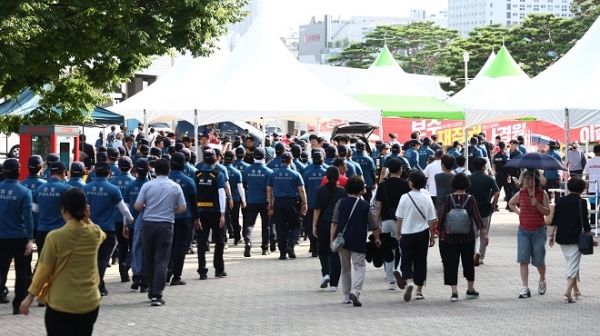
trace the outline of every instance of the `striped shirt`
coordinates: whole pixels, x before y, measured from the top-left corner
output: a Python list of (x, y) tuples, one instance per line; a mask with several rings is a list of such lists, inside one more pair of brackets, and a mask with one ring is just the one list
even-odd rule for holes
[(464, 208), (467, 212), (471, 221), (470, 232), (467, 234), (445, 234), (445, 223), (447, 215), (453, 207), (452, 201), (449, 197), (454, 197), (455, 204), (461, 207), (466, 200), (468, 195), (466, 194), (449, 194), (442, 204), (441, 211), (440, 221), (438, 221), (438, 232), (440, 239), (444, 239), (445, 243), (450, 245), (455, 244), (461, 244), (468, 243), (475, 240), (474, 226), (480, 229), (484, 228), (482, 219), (479, 213), (478, 207), (475, 198), (471, 196)]
[[(529, 192), (529, 189), (525, 188), (520, 190), (519, 195), (520, 208), (519, 221), (520, 222), (519, 227), (524, 230), (533, 231), (538, 229), (546, 225), (544, 216), (536, 207), (531, 204), (531, 199), (532, 197)], [(543, 204), (544, 198), (544, 191), (536, 187), (535, 192), (535, 196), (538, 203)]]

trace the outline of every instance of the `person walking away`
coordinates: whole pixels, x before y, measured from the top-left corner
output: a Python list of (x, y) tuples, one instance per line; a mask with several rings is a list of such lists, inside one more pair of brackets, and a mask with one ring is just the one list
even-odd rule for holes
[(484, 156), (482, 151), (481, 150), (478, 146), (478, 141), (479, 141), (477, 137), (472, 137), (469, 142), (470, 144), (467, 149), (468, 157), (468, 169), (472, 174), (474, 171), (473, 162), (475, 158), (483, 157)]
[(83, 336), (89, 336), (93, 334), (93, 328), (99, 312), (100, 298), (98, 287), (100, 280), (96, 261), (100, 245), (107, 237), (100, 227), (90, 222), (86, 196), (83, 190), (76, 188), (70, 188), (61, 194), (59, 207), (66, 225), (49, 233), (46, 238), (47, 247), (42, 252), (38, 261), (38, 267), (35, 273), (26, 298), (21, 302), (20, 312), (25, 315), (29, 315), (29, 309), (35, 297), (47, 304), (45, 315), (45, 323), (47, 335), (52, 336), (74, 335)]
[(86, 169), (83, 162), (74, 161), (76, 162), (71, 163), (69, 180), (67, 182), (70, 186), (75, 187), (82, 189), (85, 185), (85, 181), (83, 179), (84, 174)]
[(308, 209), (305, 218), (305, 224), (304, 228), (310, 240), (310, 246), (311, 256), (315, 257), (319, 256), (319, 248), (317, 236), (312, 228), (316, 225), (317, 221), (314, 217), (314, 215), (316, 204), (316, 192), (319, 187), (324, 176), (326, 176), (326, 170), (323, 166), (323, 156), (322, 152), (317, 150), (313, 153), (312, 157), (313, 167), (304, 171), (303, 178), (304, 179), (308, 203)]
[(225, 187), (226, 179), (224, 175), (220, 170), (216, 168), (217, 161), (217, 157), (214, 150), (208, 149), (203, 152), (204, 165), (201, 170), (197, 172), (195, 180), (197, 191), (197, 204), (199, 215), (199, 221), (195, 222), (198, 251), (198, 273), (201, 280), (206, 280), (208, 271), (205, 255), (207, 250), (203, 248), (207, 243), (211, 229), (213, 233), (213, 240), (215, 244), (213, 264), (215, 268), (215, 277), (219, 278), (226, 277), (225, 267), (223, 257), (224, 246), (226, 241), (225, 230), (226, 198)]
[[(544, 189), (550, 198), (554, 193), (555, 203), (560, 197), (561, 192), (551, 193), (549, 191), (549, 189), (560, 189), (560, 183), (562, 180), (561, 172), (558, 170), (544, 170), (544, 176), (546, 179), (546, 183)], [(549, 142), (549, 150), (547, 154), (556, 159), (560, 163), (562, 164), (562, 159), (558, 150), (559, 146), (557, 142), (553, 140)]]
[(437, 199), (436, 201), (437, 193), (437, 187), (435, 181), (435, 175), (443, 172), (441, 164), (441, 159), (444, 154), (442, 149), (435, 153), (435, 160), (427, 166), (423, 172), (427, 178), (427, 188), (431, 196), (434, 205), (437, 204)]
[(566, 157), (567, 157), (567, 167), (569, 170), (571, 177), (576, 176), (580, 176), (583, 174), (583, 170), (586, 166), (587, 160), (587, 156), (583, 151), (579, 149), (578, 141), (574, 140), (569, 147)]
[(41, 176), (42, 179), (47, 180), (51, 177), (51, 168), (53, 164), (59, 162), (60, 160), (59, 156), (56, 154), (52, 153), (47, 155), (46, 160), (46, 168), (43, 172)]
[[(304, 186), (304, 182), (301, 175), (290, 168), (292, 161), (292, 154), (285, 152), (280, 155), (282, 165), (279, 170), (272, 173), (267, 180), (267, 196), (269, 203), (269, 213), (275, 219), (277, 235), (277, 241), (280, 254), (279, 260), (283, 260), (287, 259), (286, 254), (292, 259), (296, 258), (294, 247), (298, 240), (300, 232), (300, 214), (305, 215), (307, 210), (306, 195)], [(301, 204), (298, 204), (298, 195), (300, 196)]]
[[(588, 188), (588, 194), (596, 194), (600, 192), (598, 188), (598, 183), (600, 183), (600, 145), (595, 145), (593, 149), (595, 156), (588, 161), (585, 166), (583, 173), (583, 178), (589, 181), (598, 181), (594, 183), (589, 183)], [(590, 203), (592, 212), (590, 215), (590, 225), (595, 227), (596, 231), (598, 228), (597, 226), (598, 222), (598, 214), (593, 211), (597, 209), (597, 205), (595, 202), (595, 198), (590, 198)]]
[(400, 270), (393, 271), (398, 283), (403, 280), (406, 284), (404, 299), (407, 302), (411, 300), (413, 290), (416, 284), (416, 292), (415, 299), (420, 300), (425, 298), (422, 292), (422, 288), (425, 282), (427, 273), (427, 260), (428, 248), (435, 245), (434, 229), (437, 224), (437, 218), (434, 205), (428, 193), (422, 190), (426, 185), (427, 179), (421, 171), (412, 171), (408, 180), (411, 191), (405, 194), (401, 198), (396, 211), (398, 238), (400, 242), (401, 258)]
[(96, 156), (94, 148), (95, 147), (86, 142), (86, 137), (83, 133), (79, 135), (80, 143), (80, 151), (84, 153), (87, 157), (83, 158), (83, 163), (85, 167), (89, 172), (95, 164), (95, 160)]
[(365, 182), (366, 188), (366, 192), (363, 196), (363, 199), (369, 203), (376, 187), (376, 168), (374, 160), (365, 153), (366, 145), (364, 142), (360, 141), (356, 143), (356, 153), (353, 157), (353, 161), (359, 164), (363, 172), (363, 177)]
[[(388, 164), (389, 177), (379, 185), (376, 195), (375, 217), (376, 223), (380, 223), (382, 229), (382, 233), (391, 233), (393, 237), (398, 237), (397, 230), (397, 223), (395, 214), (400, 200), (402, 196), (410, 191), (409, 183), (405, 180), (400, 178), (402, 171), (402, 162), (397, 158), (389, 161)], [(385, 262), (384, 265), (387, 279), (389, 284), (388, 289), (393, 291), (397, 286), (403, 290), (405, 285), (404, 281), (397, 281), (394, 276), (394, 272), (399, 255), (399, 251), (395, 251), (396, 259), (391, 262)]]
[[(17, 159), (7, 159), (4, 163), (2, 170), (5, 177), (4, 181), (0, 182), (0, 213), (3, 213), (0, 217), (0, 282), (5, 285), (11, 262), (14, 259), (15, 279), (15, 296), (13, 302), (13, 314), (20, 314), (19, 307), (22, 300), (26, 298), (28, 280), (31, 273), (31, 255), (33, 248), (33, 223), (32, 208), (33, 204), (31, 191), (17, 181), (20, 175), (20, 165)], [(6, 296), (2, 293), (4, 303), (8, 303)]]
[(526, 171), (521, 174), (521, 180), (518, 182), (521, 186), (521, 190), (515, 194), (509, 202), (510, 208), (519, 215), (519, 222), (517, 246), (517, 261), (520, 265), (520, 270), (523, 286), (519, 294), (519, 298), (529, 298), (531, 295), (528, 285), (529, 263), (536, 267), (540, 276), (538, 292), (541, 295), (545, 294), (547, 286), (545, 277), (546, 273), (545, 258), (546, 251), (545, 248), (547, 230), (544, 217), (550, 214), (549, 203), (547, 194), (542, 190), (539, 173), (531, 171)]
[(148, 295), (152, 306), (161, 306), (165, 304), (163, 293), (173, 237), (173, 226), (176, 214), (184, 213), (187, 208), (184, 193), (179, 185), (168, 179), (170, 171), (170, 162), (165, 159), (158, 159), (155, 164), (156, 179), (146, 183), (141, 187), (134, 206), (135, 210), (140, 211), (144, 210), (141, 215), (143, 220), (141, 232), (145, 263), (146, 276), (149, 287)]
[(233, 207), (227, 208), (226, 221), (227, 228), (234, 234), (229, 237), (234, 239), (234, 245), (238, 245), (241, 238), (241, 231), (242, 229), (239, 221), (240, 209), (246, 208), (245, 193), (243, 185), (243, 177), (240, 171), (233, 166), (233, 163), (235, 159), (235, 153), (232, 151), (227, 151), (224, 155), (224, 165), (227, 170), (229, 181), (231, 188), (231, 195), (233, 202)]
[(419, 162), (419, 152), (421, 145), (421, 144), (420, 140), (416, 139), (415, 140), (411, 140), (410, 144), (410, 148), (406, 150), (404, 154), (404, 158), (408, 161), (409, 164), (411, 169), (418, 170), (422, 171), (423, 170), (420, 165)]
[(423, 141), (423, 145), (419, 150), (419, 165), (423, 171), (426, 168), (428, 161), (430, 157), (435, 155), (435, 153), (430, 147), (431, 143), (431, 139), (429, 137), (425, 137)]
[[(344, 246), (338, 251), (340, 257), (342, 289), (344, 294), (344, 303), (351, 303), (356, 307), (362, 306), (360, 299), (363, 284), (366, 273), (366, 249), (367, 231), (372, 231), (377, 248), (381, 247), (381, 242), (379, 239), (380, 228), (375, 219), (369, 203), (360, 199), (361, 195), (364, 191), (365, 187), (364, 181), (359, 176), (352, 176), (347, 182), (345, 188), (349, 197), (339, 200), (335, 205), (333, 213), (331, 228), (330, 243), (342, 232), (345, 240)], [(354, 280), (352, 276), (351, 266), (354, 266)]]
[(331, 237), (331, 226), (334, 206), (341, 199), (348, 197), (348, 194), (345, 189), (338, 186), (338, 180), (341, 175), (337, 167), (332, 166), (327, 168), (326, 173), (328, 180), (327, 184), (316, 189), (314, 197), (314, 214), (312, 220), (312, 230), (313, 234), (318, 240), (318, 253), (320, 261), (322, 275), (321, 288), (326, 288), (329, 284), (331, 293), (337, 291), (341, 269), (339, 254), (332, 251), (330, 247)]
[[(96, 177), (93, 182), (86, 184), (83, 190), (85, 191), (87, 201), (90, 207), (90, 219), (99, 226), (105, 234), (106, 238), (99, 247), (97, 263), (99, 272), (100, 280), (99, 289), (102, 296), (108, 295), (108, 291), (103, 280), (105, 272), (116, 244), (115, 221), (115, 214), (113, 210), (116, 206), (126, 222), (133, 223), (133, 218), (130, 213), (123, 200), (120, 189), (108, 181), (111, 170), (110, 164), (104, 162), (96, 163)], [(122, 230), (123, 236), (128, 237), (129, 233), (125, 225)]]
[(475, 172), (467, 178), (470, 180), (470, 187), (469, 192), (475, 200), (478, 210), (479, 216), (481, 217), (486, 234), (484, 236), (483, 231), (476, 230), (475, 235), (475, 247), (474, 266), (478, 266), (483, 263), (485, 257), (487, 245), (486, 240), (489, 234), (492, 215), (497, 205), (499, 194), (499, 189), (494, 178), (486, 174), (486, 160), (481, 158), (476, 158), (474, 164)]
[(511, 178), (508, 174), (505, 167), (504, 167), (508, 161), (508, 156), (505, 150), (507, 145), (503, 142), (501, 140), (498, 144), (498, 150), (496, 154), (492, 157), (492, 161), (493, 169), (495, 173), (495, 180), (500, 192), (503, 188), (505, 195), (505, 200), (508, 208), (508, 202), (512, 197), (512, 183)]
[[(130, 278), (128, 274), (129, 268), (129, 239), (134, 237), (124, 237), (123, 232), (128, 228), (126, 223), (123, 222), (123, 216), (119, 208), (115, 206), (114, 213), (115, 232), (117, 243), (117, 247), (119, 263), (119, 273), (121, 278), (121, 282), (129, 282)], [(129, 173), (132, 168), (132, 162), (130, 158), (126, 156), (120, 158), (118, 163), (121, 173), (113, 178), (110, 183), (119, 188), (121, 195), (124, 195), (125, 191), (129, 184), (136, 179)]]
[(434, 176), (436, 188), (437, 193), (435, 207), (436, 205), (436, 213), (441, 214), (441, 207), (445, 200), (447, 195), (452, 194), (455, 190), (451, 186), (451, 180), (456, 175), (452, 172), (452, 168), (455, 163), (455, 159), (452, 155), (446, 154), (442, 156), (440, 161), (441, 163), (442, 172), (437, 174)]
[(197, 211), (193, 211), (197, 208), (197, 192), (194, 180), (185, 175), (184, 170), (186, 166), (185, 154), (181, 153), (174, 153), (171, 159), (171, 165), (172, 169), (169, 175), (169, 179), (179, 185), (183, 191), (186, 203), (186, 208), (185, 212), (175, 215), (172, 246), (167, 271), (167, 281), (170, 281), (170, 286), (179, 285), (184, 285), (187, 283), (181, 279), (185, 258), (190, 246), (193, 233), (194, 223), (199, 219)]
[[(466, 191), (475, 186), (466, 175), (461, 173), (454, 176), (451, 182), (451, 186), (455, 191), (454, 193), (447, 195), (443, 202), (438, 224), (439, 240), (439, 247), (444, 270), (444, 281), (445, 285), (450, 286), (452, 291), (451, 298), (451, 302), (458, 302), (458, 296), (457, 284), (458, 280), (458, 269), (459, 261), (462, 261), (463, 271), (463, 275), (467, 279), (468, 287), (466, 294), (466, 299), (475, 299), (479, 298), (479, 294), (474, 288), (475, 275), (474, 262), (474, 254), (476, 242), (476, 237), (475, 230), (479, 230), (482, 237), (482, 245), (487, 245), (489, 241), (486, 228), (482, 219), (479, 213), (477, 201), (475, 196), (468, 195)], [(465, 234), (456, 234), (449, 231), (447, 224), (449, 213), (455, 210), (463, 213), (462, 220), (468, 221), (469, 233)], [(482, 174), (493, 181), (491, 177), (485, 175), (482, 170), (485, 169), (485, 159), (481, 158), (477, 158), (476, 166), (478, 167), (483, 164), (483, 168), (480, 167), (480, 171), (474, 173), (471, 177)]]
[(379, 184), (380, 182), (380, 178), (382, 173), (383, 165), (386, 159), (389, 155), (390, 145), (388, 144), (380, 144), (378, 147), (379, 154), (375, 157), (374, 156), (376, 170), (374, 183)]

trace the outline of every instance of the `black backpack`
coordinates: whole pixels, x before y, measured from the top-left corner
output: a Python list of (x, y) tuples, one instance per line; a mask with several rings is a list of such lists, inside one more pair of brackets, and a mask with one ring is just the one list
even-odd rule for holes
[(199, 209), (215, 209), (220, 210), (219, 198), (217, 182), (218, 175), (221, 173), (219, 169), (214, 169), (211, 171), (198, 171), (195, 178), (197, 191), (197, 205)]

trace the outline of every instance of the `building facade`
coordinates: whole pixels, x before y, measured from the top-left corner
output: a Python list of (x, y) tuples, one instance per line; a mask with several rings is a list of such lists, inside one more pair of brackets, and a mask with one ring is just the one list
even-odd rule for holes
[(499, 24), (509, 27), (515, 25), (519, 25), (529, 13), (542, 14), (546, 14), (550, 13), (560, 17), (573, 17), (570, 8), (571, 0), (448, 0), (448, 28), (458, 30), (461, 36), (466, 37), (473, 28), (495, 24)]

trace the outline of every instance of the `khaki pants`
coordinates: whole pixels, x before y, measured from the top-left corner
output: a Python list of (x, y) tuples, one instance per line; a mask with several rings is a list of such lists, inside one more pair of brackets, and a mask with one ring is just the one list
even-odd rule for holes
[[(483, 260), (485, 256), (486, 251), (486, 247), (485, 240), (484, 236), (480, 234), (480, 230), (476, 230), (476, 236), (475, 253), (479, 252), (480, 254), (480, 260)], [(489, 237), (489, 232), (490, 228), (491, 220), (492, 215), (490, 213), (490, 216), (482, 218), (483, 224)]]
[[(366, 253), (358, 253), (342, 248), (338, 253), (340, 257), (341, 267), (341, 280), (343, 293), (347, 296), (352, 292), (358, 297), (362, 288), (366, 272), (366, 263), (365, 261)], [(354, 280), (352, 277), (351, 265), (354, 265)]]

